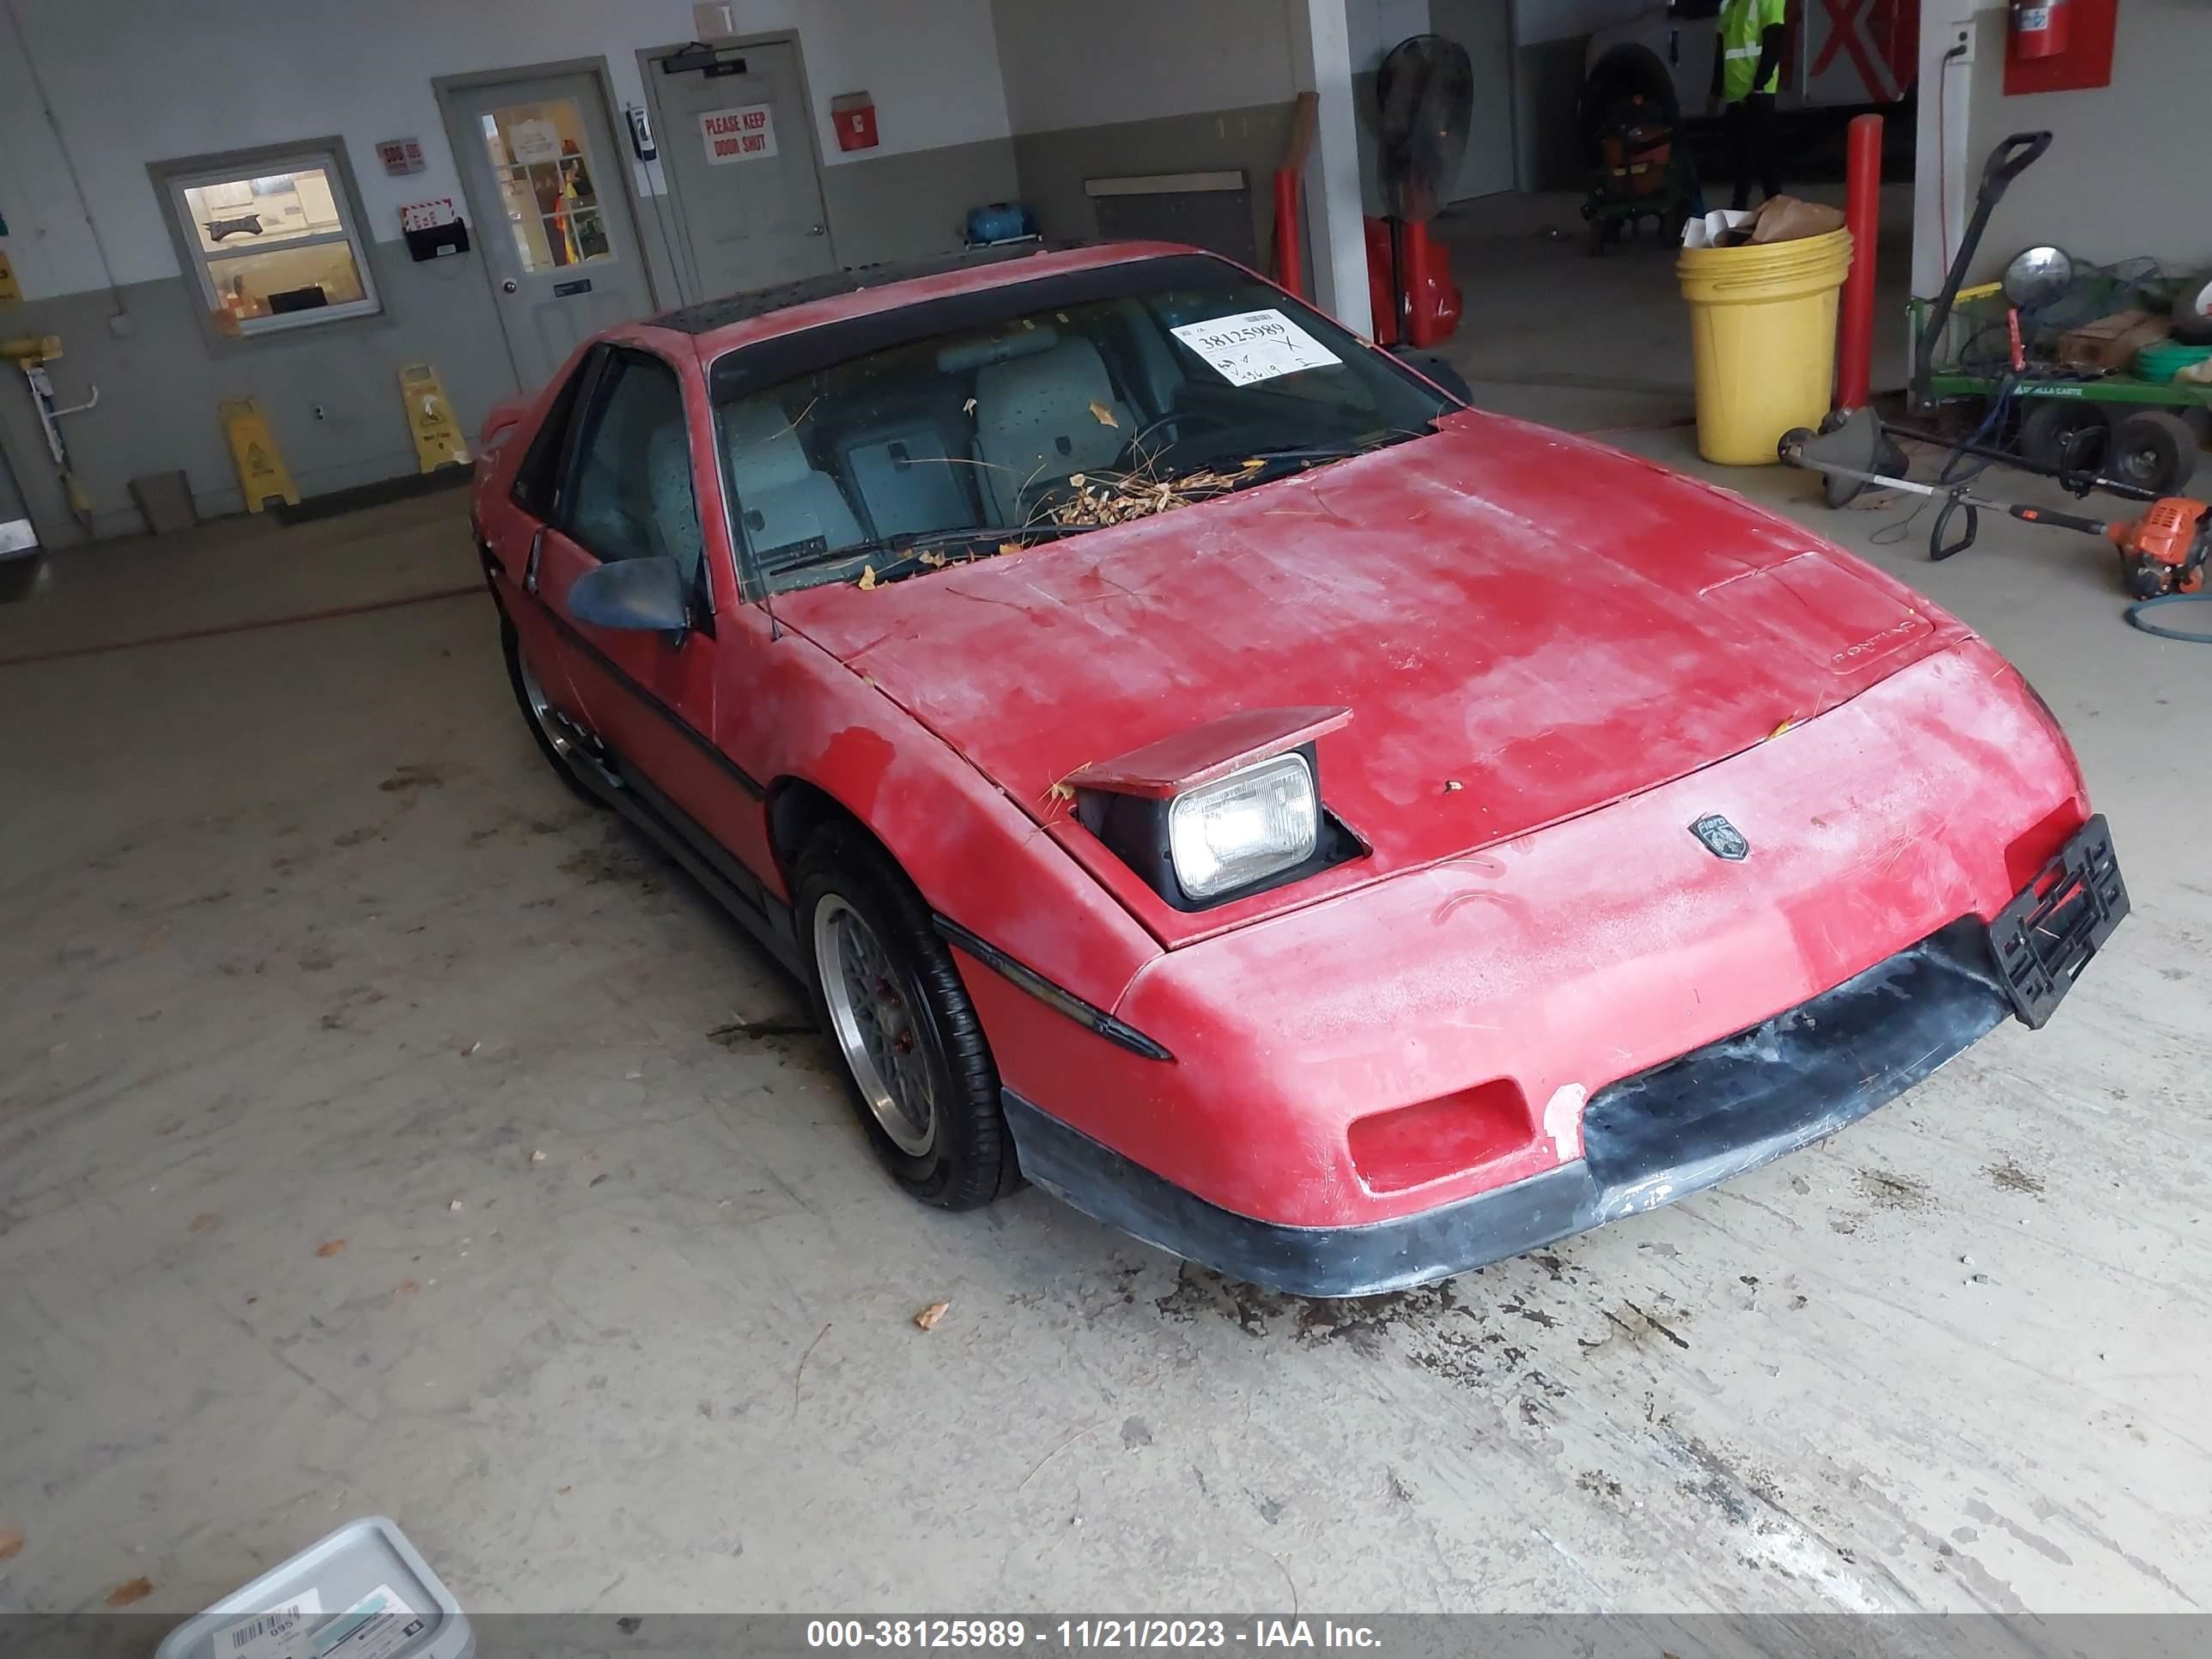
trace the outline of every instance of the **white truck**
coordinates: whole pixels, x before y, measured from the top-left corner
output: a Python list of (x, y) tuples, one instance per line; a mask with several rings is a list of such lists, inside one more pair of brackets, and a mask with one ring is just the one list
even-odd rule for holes
[[(1920, 0), (1789, 0), (1789, 35), (1778, 103), (1779, 112), (1881, 108), (1903, 100), (1913, 84), (1917, 64)], [(1648, 5), (1629, 20), (1596, 31), (1589, 37), (1580, 109), (1583, 131), (1590, 133), (1607, 108), (1638, 94), (1679, 122), (1704, 113), (1711, 83), (1721, 0), (1672, 0), (1671, 3)]]

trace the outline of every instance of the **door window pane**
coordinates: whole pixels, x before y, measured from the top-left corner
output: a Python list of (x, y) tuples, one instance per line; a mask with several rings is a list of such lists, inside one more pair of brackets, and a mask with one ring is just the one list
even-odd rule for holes
[(616, 359), (612, 387), (604, 397), (579, 454), (568, 518), (568, 532), (579, 544), (602, 560), (663, 556), (676, 559), (689, 586), (699, 571), (702, 545), (679, 380), (672, 368), (653, 358), (625, 355)]
[(481, 115), (480, 125), (493, 175), (498, 185), (521, 269), (530, 274), (612, 257), (612, 250), (599, 214), (599, 196), (586, 154), (583, 121), (574, 100), (563, 99), (501, 106)]

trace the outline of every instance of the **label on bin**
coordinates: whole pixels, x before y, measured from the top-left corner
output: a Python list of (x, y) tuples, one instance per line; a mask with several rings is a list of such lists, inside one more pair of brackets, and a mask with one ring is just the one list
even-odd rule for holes
[(1340, 365), (1341, 360), (1279, 310), (1271, 307), (1171, 328), (1173, 336), (1204, 359), (1234, 386), (1245, 386), (1307, 369)]
[(317, 1632), (313, 1647), (313, 1659), (389, 1659), (423, 1634), (430, 1624), (427, 1616), (414, 1612), (389, 1584), (381, 1584), (331, 1620)]
[(307, 1626), (324, 1612), (319, 1591), (310, 1589), (254, 1616), (235, 1621), (215, 1638), (211, 1650), (215, 1659), (295, 1659), (307, 1650)]

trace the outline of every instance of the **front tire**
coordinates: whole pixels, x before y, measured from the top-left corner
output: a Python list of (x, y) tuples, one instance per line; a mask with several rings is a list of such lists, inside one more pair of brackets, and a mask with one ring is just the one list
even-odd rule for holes
[(951, 956), (919, 894), (886, 853), (854, 827), (832, 823), (809, 839), (795, 866), (796, 919), (815, 1015), (835, 1049), (856, 1112), (878, 1158), (902, 1187), (921, 1202), (951, 1210), (979, 1208), (1019, 1184), (1014, 1151), (1000, 1105), (999, 1078), (981, 1026)]
[(520, 708), (538, 749), (566, 787), (580, 799), (599, 807), (606, 805), (580, 777), (568, 755), (576, 740), (562, 729), (554, 715), (553, 706), (522, 656), (517, 631), (502, 607), (499, 608), (501, 646), (510, 682)]

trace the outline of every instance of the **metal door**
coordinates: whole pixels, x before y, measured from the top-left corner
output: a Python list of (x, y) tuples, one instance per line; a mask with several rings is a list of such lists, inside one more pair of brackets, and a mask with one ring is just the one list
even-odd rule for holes
[(618, 168), (629, 165), (610, 131), (595, 76), (571, 73), (447, 89), (443, 96), (448, 129), (471, 208), (476, 241), (493, 280), (501, 323), (519, 380), (526, 392), (541, 386), (583, 339), (607, 327), (646, 315), (655, 305)]
[(823, 273), (835, 268), (817, 167), (813, 127), (794, 45), (774, 42), (704, 52), (672, 48), (644, 53), (643, 70), (657, 111), (659, 154), (684, 240), (692, 297), (715, 298)]
[(1515, 183), (1514, 56), (1511, 9), (1507, 0), (1432, 0), (1431, 27), (1467, 49), (1473, 74), (1474, 98), (1468, 141), (1456, 179), (1446, 183), (1443, 199), (1448, 204), (1511, 190)]

